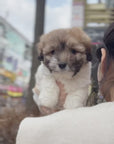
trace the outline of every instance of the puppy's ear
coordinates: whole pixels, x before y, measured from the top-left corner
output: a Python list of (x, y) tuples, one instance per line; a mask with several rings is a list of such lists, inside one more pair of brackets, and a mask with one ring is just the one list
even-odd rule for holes
[(86, 51), (87, 61), (92, 61), (92, 57), (91, 50), (88, 50)]
[(76, 40), (77, 40), (81, 43), (83, 44), (86, 49), (86, 51), (87, 61), (91, 61), (92, 60), (91, 47), (92, 49), (91, 39), (89, 37), (82, 29), (74, 27), (74, 28), (71, 29), (71, 31), (73, 35), (74, 37), (75, 35)]
[(87, 62), (88, 61), (92, 61), (92, 46), (91, 41), (87, 43), (85, 43), (86, 51)]
[(44, 59), (44, 57), (42, 53), (41, 52), (39, 56), (38, 54), (38, 60), (43, 61)]
[(38, 52), (38, 60), (43, 61), (44, 60), (43, 51), (43, 46), (42, 42), (38, 42), (40, 43), (37, 43), (36, 47)]

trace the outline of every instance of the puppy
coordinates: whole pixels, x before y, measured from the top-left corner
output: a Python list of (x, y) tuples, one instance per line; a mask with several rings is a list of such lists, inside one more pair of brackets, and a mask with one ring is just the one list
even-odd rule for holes
[(34, 97), (33, 97), (36, 103), (39, 107), (42, 106), (53, 109), (55, 109), (57, 105), (59, 96), (59, 88), (57, 84), (56, 85), (56, 81), (60, 81), (63, 85), (64, 83), (64, 88), (67, 94), (65, 101), (63, 105), (63, 109), (71, 109), (79, 107), (85, 106), (88, 96), (88, 87), (90, 83), (91, 59), (91, 43), (90, 39), (81, 29), (77, 28), (73, 28), (71, 29), (63, 29), (55, 30), (49, 33), (42, 36), (41, 35), (40, 41), (37, 45), (39, 58), (41, 62), (42, 61), (36, 73), (36, 84), (35, 89), (39, 90), (40, 91), (39, 95), (34, 89)]

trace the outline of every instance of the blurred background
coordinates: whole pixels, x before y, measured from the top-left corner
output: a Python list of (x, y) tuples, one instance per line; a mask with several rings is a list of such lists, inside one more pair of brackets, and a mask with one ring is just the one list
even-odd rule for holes
[[(32, 89), (35, 83), (34, 75), (39, 64), (39, 62), (37, 59), (37, 54), (35, 44), (39, 41), (39, 37), (44, 33), (46, 33), (54, 29), (62, 28), (79, 27), (81, 28), (91, 37), (93, 45), (96, 49), (97, 46), (102, 40), (103, 35), (107, 27), (110, 23), (114, 22), (114, 0), (19, 0), (21, 1), (15, 0), (0, 0), (0, 123), (5, 124), (6, 128), (8, 127), (7, 123), (8, 117), (15, 114), (19, 116), (20, 113), (25, 112), (24, 116), (20, 117), (19, 121), (27, 114), (31, 115), (38, 115), (39, 113), (38, 109), (32, 99)], [(12, 135), (12, 141), (6, 141), (9, 135), (1, 133), (0, 136), (0, 144), (5, 143), (5, 139), (7, 144), (13, 143), (15, 138)], [(97, 66), (95, 57), (93, 61), (94, 64), (93, 69), (94, 73), (92, 77), (97, 81), (96, 74), (94, 70)], [(93, 51), (93, 55), (96, 53)], [(12, 115), (12, 109), (14, 113)], [(19, 122), (16, 122), (17, 126)], [(0, 127), (2, 129), (5, 127)], [(6, 114), (9, 113), (9, 115)]]

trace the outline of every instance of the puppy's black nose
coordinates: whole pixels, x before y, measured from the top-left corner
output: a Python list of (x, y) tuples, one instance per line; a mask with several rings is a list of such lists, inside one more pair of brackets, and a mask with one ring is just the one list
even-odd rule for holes
[(62, 63), (58, 65), (60, 66), (59, 67), (62, 69), (64, 69), (66, 67), (66, 63)]

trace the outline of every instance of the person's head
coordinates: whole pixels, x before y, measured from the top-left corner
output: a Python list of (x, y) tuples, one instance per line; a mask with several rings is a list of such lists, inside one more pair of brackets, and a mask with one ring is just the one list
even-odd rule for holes
[(103, 40), (104, 44), (101, 46), (100, 47), (97, 51), (97, 56), (100, 62), (98, 72), (98, 80), (100, 83), (100, 90), (102, 94), (106, 99), (108, 101), (114, 101), (114, 23), (110, 25), (105, 34)]

